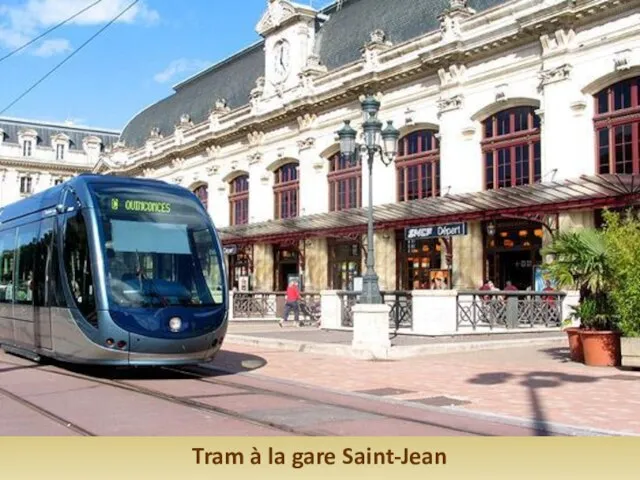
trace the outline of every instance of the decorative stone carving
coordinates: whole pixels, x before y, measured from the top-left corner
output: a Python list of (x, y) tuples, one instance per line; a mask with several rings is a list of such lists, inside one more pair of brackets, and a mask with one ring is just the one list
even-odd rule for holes
[(317, 115), (312, 113), (305, 113), (305, 114), (297, 117), (298, 126), (300, 131), (310, 130), (314, 125), (317, 119)]
[(299, 152), (312, 148), (315, 146), (315, 138), (309, 137), (308, 138), (301, 140), (297, 141), (297, 144)]
[(570, 105), (571, 110), (575, 113), (576, 116), (580, 116), (585, 110), (587, 106), (587, 102), (583, 99), (572, 102)]
[(183, 177), (179, 176), (178, 177), (174, 177), (174, 183), (178, 185), (181, 185), (183, 181)]
[(180, 169), (184, 166), (185, 160), (182, 158), (174, 158), (171, 163), (173, 169), (179, 170)]
[(627, 49), (622, 51), (615, 53), (613, 61), (614, 61), (614, 67), (616, 71), (622, 71), (630, 69), (631, 65), (630, 66), (631, 49)]
[(262, 160), (263, 156), (263, 154), (259, 152), (256, 152), (249, 155), (248, 158), (249, 165), (253, 165), (258, 163)]
[(554, 53), (561, 53), (573, 47), (576, 35), (574, 29), (559, 29), (551, 36), (547, 34), (540, 35), (540, 40), (542, 48), (542, 53), (544, 57)]
[(370, 65), (378, 65), (378, 54), (392, 46), (392, 42), (386, 40), (386, 35), (384, 31), (380, 29), (377, 29), (370, 33), (370, 40), (364, 47), (361, 51), (366, 63)]
[(150, 131), (150, 138), (153, 139), (158, 139), (162, 138), (162, 136), (158, 127), (152, 127)]
[(180, 116), (180, 120), (179, 121), (178, 126), (185, 128), (192, 127), (193, 123), (189, 114), (185, 113)]
[(405, 124), (407, 125), (411, 125), (414, 123), (414, 119), (413, 115), (415, 114), (415, 111), (409, 107), (405, 110), (404, 114), (405, 116)]
[(467, 125), (462, 128), (461, 132), (464, 137), (468, 138), (472, 138), (476, 132), (476, 127), (472, 125)]
[(253, 105), (261, 98), (264, 92), (265, 82), (265, 77), (259, 77), (256, 81), (256, 86), (251, 91), (249, 96), (252, 104)]
[(230, 166), (231, 170), (236, 170), (238, 167), (238, 161), (239, 160), (235, 159), (230, 162)]
[(121, 152), (126, 150), (126, 146), (124, 141), (118, 140), (118, 141), (114, 143), (112, 147), (111, 152), (115, 153), (117, 152)]
[(565, 64), (557, 67), (539, 72), (539, 77), (541, 81), (541, 85), (543, 86), (547, 85), (561, 81), (566, 80), (570, 77), (570, 73), (572, 69), (572, 66), (568, 64)]
[(447, 98), (442, 98), (438, 100), (438, 104), (439, 112), (442, 113), (455, 110), (462, 108), (463, 104), (463, 95), (457, 95)]
[(507, 89), (508, 85), (506, 84), (501, 84), (495, 87), (495, 101), (498, 102), (502, 102), (507, 101)]
[(218, 98), (214, 103), (214, 105), (212, 109), (212, 114), (222, 115), (227, 113), (230, 112), (230, 108), (228, 107), (228, 103), (226, 99), (222, 98)]
[(460, 38), (462, 34), (461, 22), (475, 13), (475, 10), (468, 7), (468, 0), (450, 0), (450, 7), (444, 10), (438, 17), (440, 24), (440, 29), (443, 41), (448, 41)]
[(466, 75), (467, 70), (465, 65), (459, 65), (455, 64), (449, 66), (448, 69), (442, 68), (438, 70), (438, 74), (441, 82), (441, 87), (447, 87), (457, 85), (459, 85), (464, 82)]
[(221, 150), (221, 146), (210, 146), (206, 148), (206, 156), (211, 159), (216, 158), (218, 157)]
[(155, 170), (151, 168), (147, 168), (143, 170), (143, 176), (147, 178), (153, 177)]
[(303, 15), (312, 18), (315, 16), (316, 11), (309, 7), (284, 0), (268, 0), (268, 8), (256, 27), (256, 31), (263, 36), (278, 28), (287, 21), (297, 16)]
[(207, 175), (210, 176), (218, 175), (219, 171), (219, 166), (217, 165), (213, 165), (208, 167), (207, 166), (206, 171)]
[(264, 132), (258, 131), (253, 131), (247, 135), (247, 139), (250, 146), (253, 147), (261, 145), (265, 135)]
[(270, 180), (270, 176), (268, 173), (264, 172), (261, 176), (260, 179), (262, 184), (268, 184), (269, 180)]
[(307, 89), (311, 88), (313, 83), (313, 79), (327, 72), (327, 68), (321, 62), (319, 56), (315, 54), (311, 54), (308, 58), (306, 64), (299, 75), (300, 80), (302, 87)]

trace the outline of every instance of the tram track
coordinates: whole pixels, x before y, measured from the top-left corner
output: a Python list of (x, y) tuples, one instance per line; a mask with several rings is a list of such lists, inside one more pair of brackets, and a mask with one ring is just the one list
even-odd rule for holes
[(37, 405), (32, 402), (9, 391), (1, 387), (0, 388), (0, 396), (3, 396), (33, 411), (74, 432), (82, 436), (97, 436), (97, 435), (52, 412)]
[[(301, 436), (324, 436), (324, 434), (314, 434), (293, 428), (273, 422), (261, 420), (246, 416), (232, 410), (207, 404), (196, 400), (176, 396), (123, 381), (106, 379), (75, 372), (59, 371), (60, 367), (41, 366), (38, 370), (52, 374), (65, 377), (88, 381), (92, 383), (107, 386), (161, 400), (177, 405), (208, 413), (213, 413), (235, 419), (247, 423), (280, 431), (286, 433)], [(21, 398), (10, 392), (0, 388), (0, 393), (25, 405), (43, 414), (48, 416), (71, 429), (76, 429), (86, 435), (95, 435), (69, 422), (64, 419)], [(14, 366), (23, 366), (25, 365), (4, 361), (2, 363)]]
[[(378, 415), (383, 418), (407, 422), (427, 427), (449, 430), (453, 433), (482, 436), (496, 436), (476, 429), (458, 427), (442, 422), (416, 418), (409, 415), (397, 414), (386, 412), (380, 413), (373, 404), (370, 408), (362, 407), (330, 400), (315, 400), (311, 391), (309, 395), (288, 393), (277, 390), (212, 378), (212, 373), (229, 374), (225, 370), (213, 368), (197, 367), (161, 367), (154, 372), (162, 371), (207, 384), (239, 389), (254, 394), (267, 395), (289, 400), (302, 401), (312, 405), (337, 407), (358, 413)], [(200, 411), (217, 414), (233, 418), (248, 423), (281, 431), (289, 434), (301, 436), (327, 436), (323, 433), (313, 433), (308, 430), (301, 430), (273, 422), (253, 418), (225, 408), (211, 405), (189, 398), (180, 397), (131, 383), (135, 380), (114, 380), (66, 370), (62, 367), (51, 366), (41, 366), (39, 370), (61, 376), (78, 379), (143, 395)], [(2, 363), (19, 366), (19, 364), (3, 361)], [(152, 380), (161, 380), (164, 378), (160, 375)]]

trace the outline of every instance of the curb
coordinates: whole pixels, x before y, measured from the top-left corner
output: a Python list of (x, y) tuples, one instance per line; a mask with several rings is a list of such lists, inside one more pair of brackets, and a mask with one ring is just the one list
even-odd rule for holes
[(367, 360), (399, 360), (422, 356), (434, 355), (448, 353), (455, 353), (485, 350), (493, 350), (526, 346), (540, 346), (559, 345), (566, 346), (566, 338), (563, 336), (533, 339), (499, 340), (445, 343), (401, 346), (379, 349), (374, 352), (360, 349), (354, 350), (350, 344), (340, 344), (320, 343), (243, 335), (228, 334), (224, 340), (225, 344), (232, 344), (275, 349), (285, 351), (362, 359)]

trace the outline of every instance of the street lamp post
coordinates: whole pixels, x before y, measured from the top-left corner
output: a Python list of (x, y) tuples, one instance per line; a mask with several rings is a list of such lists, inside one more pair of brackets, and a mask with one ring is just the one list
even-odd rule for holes
[[(383, 125), (377, 116), (380, 108), (380, 102), (371, 96), (367, 96), (361, 103), (363, 114), (363, 122), (364, 144), (358, 144), (356, 140), (357, 132), (350, 125), (350, 121), (345, 121), (343, 128), (338, 131), (341, 155), (349, 161), (355, 160), (357, 155), (366, 156), (368, 163), (368, 182), (369, 186), (368, 193), (368, 204), (367, 261), (366, 272), (363, 278), (363, 289), (359, 303), (364, 304), (378, 304), (383, 303), (379, 287), (378, 277), (375, 271), (375, 263), (373, 237), (373, 183), (372, 178), (373, 162), (376, 154), (379, 154), (384, 165), (388, 167), (394, 160), (397, 153), (397, 145), (399, 137), (399, 131), (393, 127), (393, 122), (388, 120), (386, 128), (382, 129)], [(382, 138), (383, 146), (379, 144)]]

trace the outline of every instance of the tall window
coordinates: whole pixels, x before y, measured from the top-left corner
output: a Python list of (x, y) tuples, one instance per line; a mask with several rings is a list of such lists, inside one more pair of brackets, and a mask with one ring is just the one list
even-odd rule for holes
[(23, 143), (23, 156), (28, 157), (30, 157), (32, 154), (32, 141), (30, 140), (25, 140)]
[(291, 163), (282, 166), (275, 171), (274, 194), (274, 213), (275, 219), (284, 219), (297, 217), (299, 213), (299, 187), (298, 164)]
[(328, 175), (329, 189), (329, 211), (338, 211), (353, 208), (357, 208), (361, 206), (362, 189), (362, 171), (360, 158), (348, 160), (343, 157), (340, 153), (337, 153), (329, 159), (329, 171)]
[(248, 214), (249, 206), (249, 179), (248, 175), (241, 175), (230, 182), (230, 193), (229, 197), (230, 207), (230, 225), (236, 225), (247, 224), (249, 218)]
[(596, 109), (594, 124), (596, 133), (598, 172), (602, 174), (640, 174), (640, 76), (619, 82), (604, 89), (595, 95)]
[(200, 201), (206, 210), (208, 207), (208, 186), (205, 184), (198, 187), (194, 190), (194, 193)]
[(399, 140), (397, 162), (398, 198), (400, 202), (435, 196), (439, 196), (440, 186), (439, 159), (439, 144), (432, 131), (422, 130), (410, 134)]
[(24, 195), (31, 194), (32, 192), (32, 179), (29, 175), (25, 175), (20, 177), (20, 193)]
[(541, 156), (540, 119), (535, 113), (533, 107), (517, 107), (502, 111), (490, 117), (484, 121), (482, 148), (484, 159), (485, 189), (493, 189), (538, 183), (541, 178)]
[(64, 158), (65, 149), (64, 145), (60, 144), (57, 144), (56, 147), (56, 160), (63, 160)]

